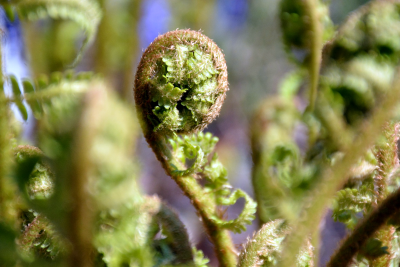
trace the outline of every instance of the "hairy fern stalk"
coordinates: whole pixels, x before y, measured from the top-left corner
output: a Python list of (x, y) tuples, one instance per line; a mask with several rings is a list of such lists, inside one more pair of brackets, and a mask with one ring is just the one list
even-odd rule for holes
[[(248, 195), (239, 189), (231, 192), (226, 176), (226, 170), (218, 160), (216, 154), (211, 158), (211, 154), (218, 139), (208, 134), (199, 133), (181, 138), (178, 134), (192, 134), (205, 128), (218, 114), (228, 89), (226, 64), (222, 52), (214, 42), (205, 36), (198, 32), (187, 30), (177, 30), (158, 37), (146, 50), (139, 65), (135, 81), (135, 97), (137, 112), (141, 118), (141, 124), (146, 138), (165, 170), (177, 183), (187, 196), (191, 199), (201, 218), (208, 234), (215, 246), (215, 251), (221, 266), (232, 266), (236, 264), (236, 253), (230, 236), (227, 230), (238, 232), (245, 230), (245, 224), (249, 224), (253, 219), (256, 205)], [(218, 212), (218, 205), (232, 205), (240, 198), (245, 198), (246, 204), (238, 218), (230, 221), (225, 221)], [(203, 188), (196, 179), (201, 175), (206, 179), (207, 183)], [(192, 161), (192, 165), (185, 164)]]

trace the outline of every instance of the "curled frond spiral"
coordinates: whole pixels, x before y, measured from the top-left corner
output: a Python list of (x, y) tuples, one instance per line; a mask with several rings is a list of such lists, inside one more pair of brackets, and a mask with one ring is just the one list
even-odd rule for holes
[(138, 112), (141, 116), (142, 126), (147, 140), (153, 134), (167, 134), (173, 132), (180, 134), (192, 133), (205, 128), (218, 115), (228, 89), (227, 70), (223, 53), (213, 41), (199, 32), (188, 30), (176, 30), (157, 37), (145, 51), (140, 62), (135, 79), (135, 100)]

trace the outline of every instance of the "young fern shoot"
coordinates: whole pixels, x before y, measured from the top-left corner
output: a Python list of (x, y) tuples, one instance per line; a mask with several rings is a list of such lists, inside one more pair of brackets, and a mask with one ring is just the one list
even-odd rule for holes
[[(245, 229), (245, 224), (250, 224), (254, 217), (256, 204), (247, 194), (240, 190), (231, 191), (231, 186), (227, 183), (226, 171), (215, 154), (210, 156), (218, 139), (210, 134), (195, 133), (202, 130), (218, 116), (228, 88), (226, 63), (222, 52), (214, 42), (199, 32), (188, 30), (176, 30), (157, 37), (144, 53), (139, 65), (135, 80), (135, 99), (137, 111), (145, 137), (168, 175), (172, 177), (182, 190), (191, 200), (203, 222), (207, 233), (215, 246), (215, 251), (220, 262), (220, 266), (235, 266), (237, 261), (237, 254), (228, 231), (240, 232)], [(241, 197), (245, 199), (246, 203), (242, 212), (237, 219), (226, 221), (221, 217), (218, 205), (232, 205)], [(205, 177), (206, 185), (202, 187), (196, 178)], [(192, 135), (180, 138), (177, 134)]]

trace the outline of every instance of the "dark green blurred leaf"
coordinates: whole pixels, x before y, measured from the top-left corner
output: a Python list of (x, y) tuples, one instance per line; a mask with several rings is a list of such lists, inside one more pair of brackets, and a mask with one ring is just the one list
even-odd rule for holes
[(18, 156), (16, 160), (16, 165), (14, 173), (15, 182), (16, 181), (21, 193), (25, 196), (25, 199), (29, 201), (29, 197), (26, 190), (26, 186), (29, 181), (30, 176), (36, 164), (40, 161), (41, 157), (39, 154), (33, 154), (33, 153), (28, 155)]
[(371, 240), (370, 238), (360, 251), (361, 254), (368, 258), (370, 258), (374, 259), (380, 257), (384, 255), (388, 255), (389, 254), (387, 246), (382, 246), (382, 242), (380, 240), (373, 238)]
[(5, 13), (8, 19), (12, 22), (15, 20), (15, 12), (13, 6), (12, 6), (8, 4), (4, 4), (3, 7)]
[(8, 226), (1, 222), (0, 223), (0, 267), (6, 267), (15, 266), (18, 256), (16, 250), (16, 245), (15, 241), (16, 237), (16, 233)]
[[(39, 102), (35, 99), (29, 99), (28, 97), (27, 102), (30, 106), (34, 115), (36, 118), (40, 118), (41, 115), (43, 111), (42, 112), (42, 108)], [(26, 94), (32, 94), (32, 96), (35, 92), (34, 86), (31, 81), (27, 80), (23, 80), (23, 86), (25, 95)]]
[(19, 110), (21, 114), (21, 115), (25, 121), (27, 120), (28, 116), (27, 110), (21, 99), (21, 90), (19, 86), (18, 82), (15, 76), (11, 74), (10, 78), (12, 89), (14, 96), (14, 101)]

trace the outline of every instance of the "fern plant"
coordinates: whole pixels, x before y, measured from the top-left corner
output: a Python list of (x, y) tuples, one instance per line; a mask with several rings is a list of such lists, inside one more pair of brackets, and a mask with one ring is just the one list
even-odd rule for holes
[[(194, 206), (221, 266), (317, 266), (319, 262), (319, 223), (326, 209), (331, 207), (333, 219), (344, 224), (350, 232), (332, 257), (327, 266), (397, 266), (400, 261), (398, 233), (400, 200), (398, 143), (399, 139), (398, 108), (400, 88), (398, 73), (400, 2), (396, 0), (372, 1), (355, 12), (335, 31), (329, 16), (327, 2), (316, 0), (282, 0), (279, 9), (284, 48), (296, 69), (285, 78), (277, 95), (262, 102), (252, 121), (251, 136), (254, 163), (252, 177), (256, 202), (241, 189), (235, 189), (229, 184), (227, 171), (215, 151), (218, 138), (203, 130), (218, 116), (228, 90), (228, 71), (222, 51), (213, 41), (200, 32), (189, 30), (177, 30), (158, 36), (143, 53), (134, 80), (134, 93), (137, 121), (126, 88), (133, 77), (129, 77), (133, 51), (125, 46), (120, 47), (121, 54), (128, 53), (125, 60), (104, 65), (111, 57), (107, 56), (104, 32), (112, 26), (111, 17), (119, 21), (116, 15), (108, 12), (106, 1), (42, 0), (0, 1), (9, 18), (33, 19), (52, 18), (50, 34), (62, 28), (59, 19), (73, 21), (87, 33), (83, 43), (66, 67), (51, 56), (43, 60), (45, 67), (33, 64), (33, 74), (45, 69), (45, 74), (21, 82), (13, 75), (0, 75), (2, 90), (8, 83), (14, 93), (10, 96), (0, 89), (0, 266), (111, 266), (208, 266), (209, 261), (190, 241), (188, 233), (177, 212), (158, 197), (144, 195), (137, 182), (139, 167), (133, 156), (140, 125), (147, 141), (168, 176), (174, 180)], [(36, 142), (29, 145), (20, 140), (20, 127), (10, 108), (13, 103), (26, 121), (32, 112), (37, 121)], [(91, 43), (95, 43), (97, 57), (92, 66), (99, 73), (77, 72), (73, 69)], [(257, 212), (261, 228), (239, 249), (233, 242), (230, 232), (241, 233), (256, 217)], [(241, 198), (246, 202), (239, 215), (232, 219), (225, 217), (225, 210)], [(120, 97), (111, 89), (112, 71), (123, 70)], [(124, 14), (132, 14), (135, 4), (123, 1)], [(127, 43), (134, 46), (136, 40), (131, 36)], [(295, 103), (307, 103), (303, 110)], [(129, 21), (136, 25), (137, 19), (131, 16)], [(300, 133), (305, 141), (299, 142)]]

